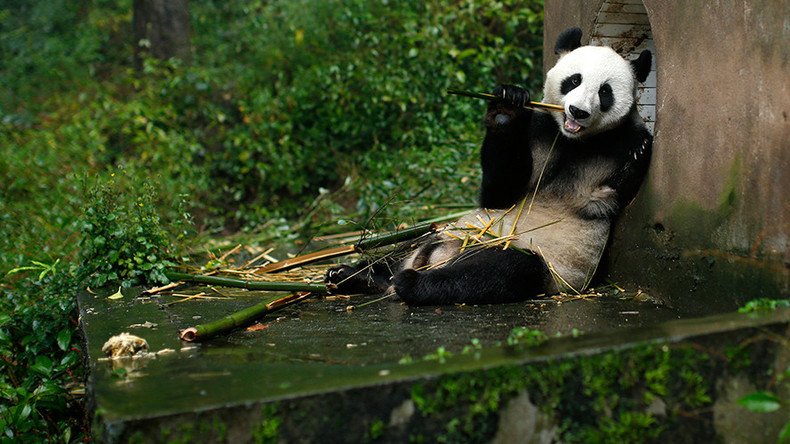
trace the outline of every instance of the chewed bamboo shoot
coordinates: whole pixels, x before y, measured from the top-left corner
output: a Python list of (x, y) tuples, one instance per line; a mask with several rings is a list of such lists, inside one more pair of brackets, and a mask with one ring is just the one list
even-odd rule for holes
[(189, 342), (202, 341), (218, 335), (250, 324), (259, 319), (264, 315), (301, 301), (313, 295), (314, 293), (304, 292), (294, 294), (268, 302), (260, 303), (231, 314), (218, 320), (184, 329), (179, 334), (180, 339)]

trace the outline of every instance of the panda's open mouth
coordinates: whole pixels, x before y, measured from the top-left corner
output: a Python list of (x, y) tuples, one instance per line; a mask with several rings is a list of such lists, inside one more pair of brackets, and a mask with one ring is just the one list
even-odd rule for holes
[(563, 127), (566, 131), (573, 134), (577, 133), (583, 130), (585, 127), (570, 117), (566, 113)]

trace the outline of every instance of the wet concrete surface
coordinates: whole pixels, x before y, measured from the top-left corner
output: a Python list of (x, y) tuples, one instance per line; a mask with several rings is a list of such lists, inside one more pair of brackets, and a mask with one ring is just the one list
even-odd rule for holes
[[(239, 331), (201, 343), (182, 343), (177, 336), (180, 329), (213, 320), (276, 295), (257, 292), (235, 292), (233, 298), (181, 301), (171, 296), (136, 297), (132, 290), (121, 300), (108, 300), (105, 295), (80, 294), (79, 300), (91, 371), (89, 393), (97, 414), (94, 429), (101, 440), (112, 441), (129, 433), (128, 425), (144, 419), (160, 421), (183, 414), (237, 408), (266, 402), (342, 392), (361, 387), (380, 387), (445, 374), (596, 352), (655, 340), (681, 340), (687, 336), (746, 327), (753, 322), (738, 313), (703, 319), (683, 319), (683, 313), (648, 302), (641, 302), (626, 294), (560, 302), (549, 300), (490, 306), (410, 307), (386, 300), (349, 311), (347, 305), (358, 305), (375, 298), (359, 296), (348, 300), (317, 299), (279, 311), (261, 320), (260, 331)], [(152, 352), (161, 352), (155, 357), (110, 361), (100, 360), (102, 344), (111, 336), (126, 331), (146, 339)], [(519, 351), (494, 345), (503, 342), (514, 327), (528, 327), (541, 330), (552, 339), (540, 348)], [(436, 351), (439, 346), (455, 355), (445, 363), (421, 359)], [(484, 347), (472, 356), (459, 354), (475, 338)], [(398, 364), (411, 357), (411, 365)]]
[[(595, 301), (582, 300), (560, 303), (551, 300), (518, 304), (475, 306), (425, 307), (411, 307), (387, 300), (350, 311), (345, 310), (350, 302), (316, 300), (279, 313), (264, 321), (265, 330), (257, 332), (236, 332), (223, 339), (211, 341), (212, 346), (244, 346), (256, 349), (259, 358), (265, 362), (322, 362), (346, 365), (365, 365), (398, 362), (404, 355), (423, 356), (442, 346), (449, 350), (459, 350), (474, 338), (487, 345), (504, 340), (514, 327), (528, 327), (538, 329), (550, 335), (576, 332), (590, 332), (619, 327), (648, 325), (679, 317), (673, 310), (651, 304), (615, 299), (599, 299)], [(200, 311), (201, 307), (181, 304), (170, 309), (184, 326), (191, 313)]]
[[(168, 296), (136, 297), (133, 290), (121, 300), (109, 300), (103, 295), (81, 294), (82, 320), (94, 369), (93, 381), (97, 402), (106, 408), (107, 417), (174, 412), (179, 409), (331, 389), (355, 384), (355, 369), (394, 366), (405, 357), (420, 358), (442, 347), (454, 354), (476, 338), (485, 347), (505, 340), (514, 326), (539, 329), (549, 335), (587, 334), (616, 328), (652, 325), (680, 317), (675, 311), (649, 302), (637, 302), (630, 298), (600, 297), (593, 300), (577, 300), (561, 303), (550, 299), (516, 304), (476, 306), (413, 307), (387, 300), (348, 311), (346, 307), (370, 301), (375, 297), (358, 296), (348, 300), (315, 300), (282, 310), (262, 319), (260, 331), (239, 331), (201, 343), (186, 343), (177, 339), (178, 330), (216, 319), (275, 295), (262, 292), (237, 292), (227, 299), (195, 300), (173, 303), (180, 299)], [(152, 359), (125, 360), (121, 362), (97, 362), (103, 343), (112, 336), (126, 331), (146, 339), (151, 351), (171, 350)], [(113, 365), (128, 367), (125, 378), (113, 373)], [(189, 292), (198, 293), (204, 289), (195, 287)]]

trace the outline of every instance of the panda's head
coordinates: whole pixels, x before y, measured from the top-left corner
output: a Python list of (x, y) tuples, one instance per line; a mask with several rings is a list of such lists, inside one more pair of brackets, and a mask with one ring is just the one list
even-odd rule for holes
[(561, 56), (555, 66), (548, 71), (544, 88), (544, 102), (560, 104), (565, 108), (564, 113), (553, 113), (564, 135), (570, 138), (581, 138), (614, 128), (629, 115), (635, 102), (638, 82), (644, 82), (650, 72), (651, 60), (651, 51), (644, 50), (637, 59), (630, 62), (626, 60), (609, 47), (581, 46), (581, 29), (571, 28), (561, 33), (555, 46), (555, 52)]

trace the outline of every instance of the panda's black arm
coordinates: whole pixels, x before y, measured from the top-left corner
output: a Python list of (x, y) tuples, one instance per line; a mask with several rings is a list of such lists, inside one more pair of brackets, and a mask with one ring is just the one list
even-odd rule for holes
[(627, 160), (611, 180), (611, 187), (617, 191), (617, 202), (620, 210), (624, 209), (635, 197), (639, 189), (647, 174), (652, 153), (652, 137), (646, 129), (640, 132), (641, 140), (636, 141), (627, 152)]
[(531, 112), (519, 105), (529, 102), (529, 94), (521, 88), (509, 85), (503, 85), (496, 88), (493, 93), (504, 98), (490, 102), (485, 118), (486, 134), (481, 149), (481, 158), (482, 180), (479, 205), (484, 208), (496, 209), (509, 208), (526, 194), (532, 169), (532, 155), (529, 149), (530, 124)]

